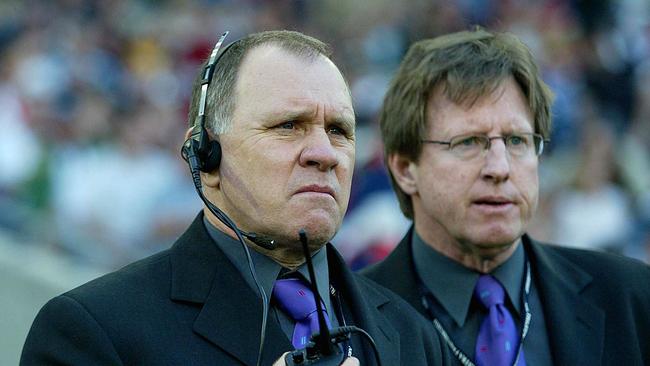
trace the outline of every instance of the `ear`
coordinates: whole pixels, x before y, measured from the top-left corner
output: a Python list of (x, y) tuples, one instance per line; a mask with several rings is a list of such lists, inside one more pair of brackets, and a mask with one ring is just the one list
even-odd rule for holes
[(185, 141), (190, 138), (193, 128), (194, 127), (189, 127), (186, 131), (184, 139)]
[[(211, 172), (207, 173), (201, 171), (201, 178), (203, 185), (212, 188), (218, 189), (220, 181), (219, 176), (219, 169), (215, 169)], [(184, 135), (185, 140), (189, 139), (193, 131), (194, 127), (190, 127), (186, 130), (185, 137)]]
[(201, 172), (201, 178), (204, 186), (214, 189), (219, 189), (220, 185), (220, 169), (217, 168), (209, 172)]
[(205, 186), (215, 189), (219, 189), (220, 183), (219, 169), (216, 169), (209, 173), (203, 172), (201, 172), (201, 178), (204, 185)]
[(411, 161), (411, 159), (399, 154), (391, 154), (387, 160), (388, 167), (392, 174), (396, 182), (405, 194), (412, 195), (418, 192), (417, 179), (417, 166), (415, 162)]

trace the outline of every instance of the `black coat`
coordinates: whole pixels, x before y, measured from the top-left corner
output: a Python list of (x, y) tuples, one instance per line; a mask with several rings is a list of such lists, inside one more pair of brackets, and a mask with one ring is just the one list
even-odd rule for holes
[[(21, 365), (256, 365), (262, 316), (259, 295), (249, 287), (242, 276), (208, 235), (199, 216), (171, 248), (92, 281), (51, 300), (41, 309), (32, 326), (23, 349)], [(426, 324), (426, 320), (400, 298), (369, 280), (350, 271), (333, 247), (327, 246), (331, 282), (342, 297), (348, 325), (356, 325), (367, 331), (375, 340), (384, 365), (432, 365), (448, 363), (449, 353), (434, 332)], [(293, 348), (274, 317), (269, 317), (261, 365), (270, 365), (284, 352)], [(353, 336), (353, 349), (364, 365), (374, 365), (371, 349), (359, 336)]]
[[(650, 267), (636, 260), (598, 252), (560, 247), (536, 242), (524, 235), (523, 244), (531, 264), (532, 275), (542, 303), (554, 365), (650, 365)], [(393, 252), (382, 262), (364, 271), (365, 275), (400, 295), (423, 314), (426, 314), (416, 283), (409, 232)]]

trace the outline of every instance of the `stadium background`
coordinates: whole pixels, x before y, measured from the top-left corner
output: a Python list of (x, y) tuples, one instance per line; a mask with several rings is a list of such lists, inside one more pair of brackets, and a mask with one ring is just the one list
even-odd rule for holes
[(331, 0), (313, 1), (123, 0), (69, 0), (37, 1), (1, 0), (0, 5), (0, 365), (16, 364), (27, 329), (38, 308), (50, 297), (126, 263), (169, 246), (201, 207), (178, 151), (186, 126), (187, 106), (192, 79), (220, 33), (231, 30), (230, 41), (251, 32), (269, 29), (298, 30), (332, 44), (335, 59), (351, 85), (357, 117), (357, 159), (352, 198), (344, 225), (334, 241), (351, 265), (357, 269), (384, 256), (396, 243), (410, 225), (401, 215), (383, 167), (376, 115), (388, 83), (408, 45), (416, 40), (479, 25), (515, 33), (529, 45), (556, 97), (552, 143), (542, 159), (540, 210), (531, 232), (538, 239), (616, 252), (650, 262), (650, 4), (645, 0), (457, 0), (449, 1)]

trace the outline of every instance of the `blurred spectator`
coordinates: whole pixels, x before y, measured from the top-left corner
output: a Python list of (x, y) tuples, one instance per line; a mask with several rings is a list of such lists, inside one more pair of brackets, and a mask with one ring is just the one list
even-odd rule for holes
[(7, 78), (8, 68), (1, 65), (7, 65), (3, 62), (0, 66), (0, 132), (0, 172), (0, 227), (4, 226), (16, 232), (22, 232), (26, 229), (24, 221), (29, 220), (28, 205), (20, 199), (22, 186), (36, 173), (43, 151), (40, 141), (28, 124), (28, 118), (18, 90)]
[[(50, 160), (52, 209), (60, 242), (68, 251), (104, 266), (111, 267), (130, 261), (159, 250), (161, 245), (168, 245), (172, 242), (182, 223), (198, 211), (201, 207), (185, 174), (185, 168), (172, 152), (159, 146), (160, 135), (165, 136), (165, 125), (169, 125), (169, 112), (158, 110), (155, 106), (144, 103), (131, 115), (120, 117), (126, 119), (112, 124), (116, 131), (114, 139), (98, 144), (71, 144), (58, 146)], [(92, 104), (84, 108), (98, 112), (106, 108)], [(92, 121), (92, 117), (82, 113), (77, 120)], [(97, 124), (108, 123), (107, 118)]]
[[(274, 28), (297, 29), (332, 43), (336, 59), (351, 85), (358, 119), (357, 164), (352, 201), (343, 228), (334, 240), (344, 254), (359, 267), (378, 258), (393, 247), (408, 226), (391, 192), (377, 144), (376, 111), (403, 52), (412, 41), (481, 24), (499, 30), (509, 30), (524, 39), (542, 65), (545, 78), (556, 93), (554, 136), (541, 165), (541, 213), (536, 233), (551, 239), (591, 246), (617, 246), (616, 250), (648, 260), (650, 233), (650, 91), (650, 4), (645, 0), (600, 1), (478, 1), (472, 0), (395, 2), (386, 0), (258, 1), (199, 0), (181, 1), (115, 0), (8, 0), (0, 2), (0, 229), (20, 242), (35, 242), (105, 267), (115, 267), (168, 243), (200, 208), (185, 167), (177, 153), (186, 124), (187, 102), (192, 76), (220, 33), (228, 28), (234, 37), (254, 31)], [(586, 219), (585, 210), (607, 222), (579, 234), (563, 229), (557, 222)], [(593, 96), (597, 118), (587, 116), (584, 101)], [(567, 167), (579, 173), (575, 180), (567, 179)], [(604, 126), (606, 138), (592, 136)], [(153, 210), (153, 203), (167, 205), (165, 210)]]
[(596, 119), (584, 125), (581, 141), (580, 159), (574, 172), (573, 184), (562, 189), (555, 197), (555, 206), (551, 216), (556, 228), (554, 242), (584, 248), (596, 248), (621, 253), (625, 244), (632, 238), (634, 221), (630, 198), (617, 182), (618, 168), (615, 153), (617, 148), (614, 135), (610, 126), (606, 126), (600, 121)]

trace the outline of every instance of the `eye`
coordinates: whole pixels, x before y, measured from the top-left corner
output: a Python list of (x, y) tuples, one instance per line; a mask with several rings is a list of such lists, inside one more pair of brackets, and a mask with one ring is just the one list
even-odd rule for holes
[(328, 133), (334, 134), (337, 135), (347, 136), (348, 135), (347, 131), (343, 128), (339, 126), (330, 126), (328, 129)]
[(295, 122), (293, 121), (286, 121), (276, 126), (277, 128), (284, 129), (294, 129), (295, 127)]
[(468, 147), (479, 145), (481, 144), (481, 138), (478, 136), (468, 136), (460, 139), (453, 145), (457, 146), (461, 146)]
[(511, 146), (515, 146), (528, 145), (527, 141), (526, 136), (520, 135), (512, 135), (507, 137), (507, 144)]

